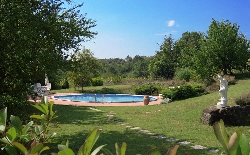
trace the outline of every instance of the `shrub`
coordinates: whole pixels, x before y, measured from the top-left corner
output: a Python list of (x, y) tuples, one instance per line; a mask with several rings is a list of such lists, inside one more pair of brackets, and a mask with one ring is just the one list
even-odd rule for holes
[(171, 88), (171, 87), (164, 89), (162, 93), (163, 94), (163, 98), (170, 98), (172, 100), (180, 100), (189, 98), (198, 96), (199, 95), (203, 94), (205, 90), (203, 89), (201, 85), (197, 84), (192, 85), (186, 84), (184, 84), (184, 85), (176, 87)]
[(158, 95), (160, 90), (160, 86), (156, 84), (142, 84), (144, 85), (135, 86), (134, 89), (135, 94), (140, 95)]
[(180, 80), (184, 80), (188, 82), (189, 82), (191, 78), (194, 73), (194, 71), (188, 68), (181, 68), (175, 72), (175, 75), (176, 79)]
[(112, 76), (112, 81), (114, 84), (118, 84), (122, 82), (122, 77), (118, 75), (113, 77)]
[(115, 89), (111, 88), (107, 88), (105, 87), (101, 89), (96, 91), (96, 93), (101, 94), (121, 94), (122, 92), (122, 91)]
[(240, 97), (235, 99), (235, 102), (236, 104), (241, 106), (250, 105), (250, 93), (246, 93), (248, 94), (245, 94), (241, 96)]
[(0, 109), (2, 109), (6, 107), (8, 108), (10, 113), (13, 115), (14, 115), (25, 118), (25, 119), (29, 119), (29, 115), (26, 113), (31, 111), (30, 104), (31, 103), (26, 100), (28, 99), (22, 96), (11, 96), (7, 94), (3, 94), (1, 95), (0, 96)]
[(91, 82), (92, 86), (103, 86), (103, 79), (99, 77), (95, 78), (92, 78)]
[(63, 89), (68, 89), (69, 87), (69, 83), (66, 79), (65, 81), (61, 87)]
[(171, 102), (171, 99), (167, 98), (165, 98), (159, 103), (162, 104), (167, 104)]

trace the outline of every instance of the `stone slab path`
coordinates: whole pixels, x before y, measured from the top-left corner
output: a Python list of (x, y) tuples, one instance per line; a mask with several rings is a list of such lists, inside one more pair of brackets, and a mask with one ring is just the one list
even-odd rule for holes
[[(107, 116), (108, 120), (115, 122), (128, 128), (131, 130), (135, 130), (142, 134), (144, 134), (152, 136), (158, 139), (165, 139), (165, 141), (170, 142), (175, 142), (179, 145), (189, 145), (191, 148), (196, 149), (208, 149), (207, 147), (200, 145), (196, 145), (191, 142), (186, 141), (182, 141), (178, 139), (171, 137), (167, 137), (163, 135), (154, 133), (150, 131), (145, 129), (141, 129), (140, 127), (136, 126), (129, 125), (129, 123), (123, 122), (118, 119), (115, 118), (115, 112), (111, 111)], [(208, 151), (212, 153), (213, 153), (217, 154), (219, 150), (216, 149), (216, 150), (209, 149)], [(93, 110), (99, 111), (95, 108), (90, 108)]]

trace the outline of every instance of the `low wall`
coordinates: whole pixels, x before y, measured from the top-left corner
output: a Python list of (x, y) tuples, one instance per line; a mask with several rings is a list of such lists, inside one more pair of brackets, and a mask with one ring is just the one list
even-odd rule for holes
[(230, 126), (246, 126), (250, 125), (250, 106), (229, 106), (225, 107), (217, 108), (217, 106), (212, 106), (203, 110), (202, 113), (201, 121), (203, 124), (207, 124), (212, 125), (217, 121), (218, 121), (221, 119), (223, 120), (225, 125)]

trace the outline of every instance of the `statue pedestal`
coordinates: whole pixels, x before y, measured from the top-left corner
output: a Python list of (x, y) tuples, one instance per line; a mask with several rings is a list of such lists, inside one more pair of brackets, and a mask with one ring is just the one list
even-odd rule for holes
[(227, 106), (227, 102), (228, 100), (223, 98), (219, 100), (221, 100), (221, 101), (217, 103), (217, 108), (226, 107)]
[(212, 106), (207, 108), (202, 111), (201, 122), (204, 124), (213, 125), (215, 122), (220, 120), (221, 119), (224, 121), (225, 125), (230, 126), (249, 126), (250, 124), (250, 106), (229, 106), (218, 108), (216, 106)]

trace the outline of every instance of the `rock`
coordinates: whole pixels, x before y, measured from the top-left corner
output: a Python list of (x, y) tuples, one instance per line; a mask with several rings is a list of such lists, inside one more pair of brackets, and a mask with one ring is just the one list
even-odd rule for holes
[(250, 125), (250, 106), (229, 106), (217, 108), (217, 106), (211, 106), (213, 107), (209, 107), (203, 110), (201, 120), (202, 123), (205, 124), (213, 125), (217, 120), (218, 122), (221, 118), (223, 120), (225, 125), (230, 126), (243, 126)]

